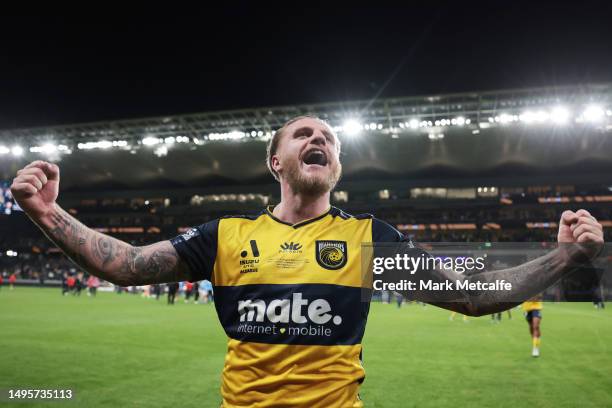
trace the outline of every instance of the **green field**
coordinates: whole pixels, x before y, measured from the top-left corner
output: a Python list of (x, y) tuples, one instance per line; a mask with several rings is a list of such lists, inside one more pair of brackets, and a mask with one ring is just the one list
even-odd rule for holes
[[(460, 316), (450, 322), (448, 312), (429, 306), (408, 305), (398, 309), (393, 305), (373, 304), (364, 341), (364, 359), (367, 375), (361, 394), (368, 407), (612, 407), (612, 305), (603, 311), (596, 311), (591, 304), (545, 304), (543, 324), (542, 355), (538, 360), (530, 356), (531, 345), (526, 324), (519, 310), (513, 310), (512, 321), (504, 314), (502, 324), (492, 324), (488, 317), (473, 319), (464, 324)], [(71, 388), (76, 390), (76, 402), (68, 405), (83, 407), (218, 407), (219, 385), (225, 350), (225, 337), (211, 305), (184, 304), (182, 298), (174, 307), (138, 296), (103, 293), (96, 298), (61, 296), (58, 289), (17, 288), (12, 292), (5, 285), (0, 292), (0, 388)], [(46, 401), (37, 405), (20, 403), (15, 406), (58, 406)]]

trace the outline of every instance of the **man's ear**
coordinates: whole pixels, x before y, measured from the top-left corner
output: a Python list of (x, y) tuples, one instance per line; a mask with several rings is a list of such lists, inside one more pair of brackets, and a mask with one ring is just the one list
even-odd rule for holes
[(279, 159), (277, 155), (273, 155), (271, 158), (271, 166), (274, 171), (278, 173), (281, 168), (282, 170), (282, 166)]

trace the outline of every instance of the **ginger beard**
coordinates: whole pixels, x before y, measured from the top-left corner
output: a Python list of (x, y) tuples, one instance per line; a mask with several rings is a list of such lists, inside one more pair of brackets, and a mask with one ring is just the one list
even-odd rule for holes
[[(299, 194), (309, 196), (320, 196), (331, 191), (335, 187), (341, 176), (342, 171), (342, 167), (337, 157), (328, 160), (327, 164), (324, 166), (305, 164), (299, 157), (290, 157), (284, 161), (284, 170), (281, 175), (286, 181), (295, 195)], [(316, 168), (310, 168), (310, 166), (316, 166)]]

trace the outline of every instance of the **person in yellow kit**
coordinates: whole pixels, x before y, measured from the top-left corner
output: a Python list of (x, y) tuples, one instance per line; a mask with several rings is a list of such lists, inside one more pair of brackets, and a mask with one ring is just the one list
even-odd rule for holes
[(525, 316), (529, 326), (530, 334), (532, 338), (532, 357), (540, 357), (540, 349), (541, 335), (540, 324), (542, 317), (542, 296), (538, 295), (522, 304), (522, 308), (525, 313)]

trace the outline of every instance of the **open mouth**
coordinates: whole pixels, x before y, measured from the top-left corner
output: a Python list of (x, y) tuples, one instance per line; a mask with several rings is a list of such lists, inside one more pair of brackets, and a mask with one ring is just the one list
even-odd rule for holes
[(308, 165), (313, 165), (326, 166), (328, 162), (326, 155), (322, 150), (317, 149), (313, 149), (306, 152), (303, 157), (303, 162)]

